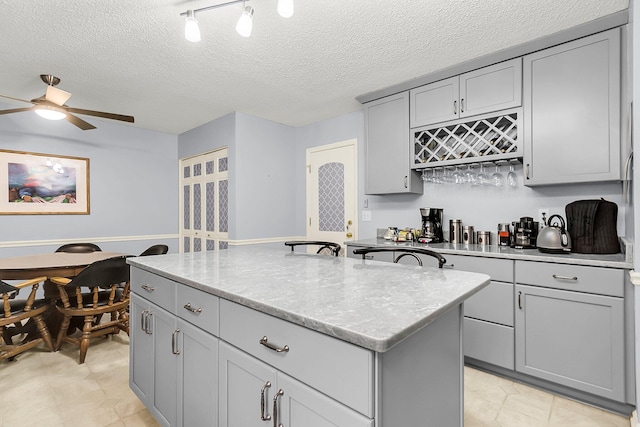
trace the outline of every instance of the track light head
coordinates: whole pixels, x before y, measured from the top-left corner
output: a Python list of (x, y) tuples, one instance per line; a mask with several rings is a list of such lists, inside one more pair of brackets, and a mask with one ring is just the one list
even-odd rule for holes
[(252, 22), (254, 10), (251, 6), (246, 6), (243, 11), (243, 12), (238, 21), (236, 26), (236, 30), (238, 34), (244, 37), (250, 37), (252, 31), (253, 21)]
[(198, 23), (193, 10), (189, 10), (185, 13), (187, 14), (185, 25), (185, 37), (188, 41), (193, 42), (197, 42), (201, 41), (201, 37), (199, 28)]

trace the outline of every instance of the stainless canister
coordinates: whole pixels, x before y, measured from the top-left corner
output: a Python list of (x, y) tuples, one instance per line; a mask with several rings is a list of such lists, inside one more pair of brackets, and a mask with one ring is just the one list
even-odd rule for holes
[(462, 238), (462, 220), (458, 219), (454, 220), (449, 220), (449, 239), (450, 243), (462, 243), (463, 239)]
[(472, 226), (463, 226), (462, 229), (462, 243), (467, 244), (474, 244), (475, 242), (474, 227)]
[(489, 231), (478, 231), (476, 234), (476, 243), (479, 245), (484, 245), (482, 246), (490, 245), (491, 243), (491, 232)]

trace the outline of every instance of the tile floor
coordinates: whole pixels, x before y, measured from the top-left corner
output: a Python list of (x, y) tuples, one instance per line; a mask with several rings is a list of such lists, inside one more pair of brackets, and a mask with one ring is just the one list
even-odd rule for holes
[[(84, 365), (78, 365), (78, 348), (66, 343), (59, 353), (46, 352), (42, 345), (17, 357), (14, 362), (0, 361), (0, 427), (46, 426), (51, 427), (87, 427), (158, 426), (154, 419), (128, 387), (128, 337), (124, 333), (105, 339), (98, 338), (93, 340)], [(471, 368), (465, 368), (465, 427), (630, 427), (628, 419)]]

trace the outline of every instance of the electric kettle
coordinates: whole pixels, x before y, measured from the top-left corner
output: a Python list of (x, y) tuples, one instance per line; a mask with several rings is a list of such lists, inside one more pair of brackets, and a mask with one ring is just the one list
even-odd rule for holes
[[(547, 222), (547, 227), (545, 227), (538, 233), (537, 242), (537, 247), (540, 252), (555, 253), (562, 253), (571, 251), (571, 240), (569, 235), (566, 230), (565, 222), (562, 216), (558, 215), (552, 215)], [(552, 222), (558, 220), (554, 223)]]

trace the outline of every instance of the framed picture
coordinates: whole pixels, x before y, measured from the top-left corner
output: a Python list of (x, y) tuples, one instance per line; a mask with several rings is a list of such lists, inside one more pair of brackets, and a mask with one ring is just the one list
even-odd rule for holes
[(0, 150), (0, 187), (6, 196), (0, 196), (0, 214), (10, 215), (21, 214), (90, 214), (89, 191), (89, 158), (70, 157), (46, 154)]

